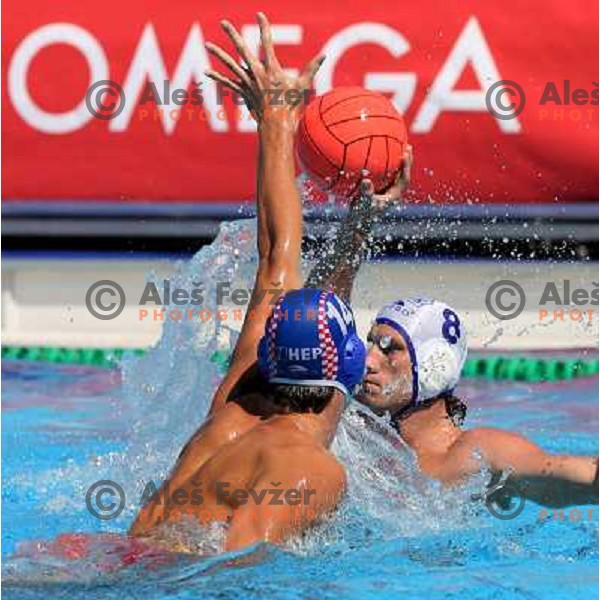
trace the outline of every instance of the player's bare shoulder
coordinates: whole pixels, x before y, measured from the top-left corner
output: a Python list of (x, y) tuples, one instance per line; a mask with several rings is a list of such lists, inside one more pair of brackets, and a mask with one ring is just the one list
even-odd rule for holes
[(445, 458), (442, 471), (447, 480), (459, 480), (486, 467), (496, 471), (500, 471), (508, 467), (522, 456), (534, 456), (542, 451), (521, 435), (516, 433), (494, 428), (481, 427), (462, 432), (456, 441), (449, 449)]
[(262, 449), (264, 464), (274, 471), (279, 470), (285, 467), (286, 479), (294, 485), (299, 481), (304, 486), (314, 485), (318, 489), (327, 490), (329, 494), (337, 490), (342, 494), (346, 487), (346, 476), (345, 469), (329, 449), (295, 428), (286, 427), (274, 432), (271, 442), (268, 446)]
[(499, 444), (511, 442), (507, 438), (510, 434), (502, 430), (485, 427), (481, 427), (463, 431), (460, 435), (448, 450), (447, 457), (448, 462), (471, 464), (478, 463), (489, 454), (490, 449)]
[(520, 434), (500, 429), (489, 427), (480, 427), (464, 431), (457, 442), (457, 446), (465, 450), (477, 451), (484, 454), (491, 451), (502, 448), (507, 445), (515, 448), (528, 443), (527, 439)]
[(490, 466), (488, 460), (490, 443), (494, 443), (493, 439), (497, 430), (482, 428), (463, 431), (445, 453), (443, 457), (434, 462), (434, 468), (429, 469), (431, 475), (449, 485), (453, 485), (478, 472), (482, 469)]

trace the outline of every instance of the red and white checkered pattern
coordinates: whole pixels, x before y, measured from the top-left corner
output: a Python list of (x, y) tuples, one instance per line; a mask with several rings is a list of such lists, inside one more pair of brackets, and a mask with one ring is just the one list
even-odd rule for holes
[(322, 368), (323, 378), (327, 380), (335, 380), (337, 375), (338, 365), (338, 357), (337, 350), (333, 342), (328, 322), (326, 309), (327, 297), (327, 293), (321, 292), (319, 300), (317, 318), (318, 334), (320, 346), (323, 351), (322, 358)]
[(268, 321), (267, 328), (267, 338), (269, 361), (270, 378), (276, 377), (277, 373), (276, 336), (281, 314), (281, 306), (284, 299), (284, 295), (281, 295), (274, 307), (273, 312)]

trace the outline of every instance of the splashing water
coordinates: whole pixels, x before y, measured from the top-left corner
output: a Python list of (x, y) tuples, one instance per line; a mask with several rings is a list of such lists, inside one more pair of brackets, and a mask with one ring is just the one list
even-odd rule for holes
[[(220, 378), (216, 367), (208, 359), (215, 350), (231, 352), (235, 343), (236, 333), (227, 321), (211, 319), (205, 323), (194, 321), (167, 321), (159, 345), (144, 357), (130, 361), (123, 366), (124, 398), (136, 417), (132, 440), (125, 454), (127, 470), (123, 477), (138, 486), (132, 497), (140, 498), (140, 482), (165, 478), (182, 446), (205, 418)], [(370, 416), (369, 421), (378, 423), (378, 431), (370, 428), (356, 410), (349, 410), (343, 416), (332, 449), (348, 470), (349, 493), (342, 520), (354, 509), (388, 521), (393, 534), (414, 535), (427, 530), (447, 527), (449, 522), (464, 523), (464, 518), (458, 518), (462, 507), (473, 503), (458, 502), (457, 493), (465, 499), (482, 490), (486, 482), (484, 474), (459, 490), (444, 493), (438, 484), (420, 475), (412, 453), (383, 421)], [(215, 242), (199, 251), (189, 263), (180, 265), (177, 272), (171, 279), (172, 288), (190, 289), (201, 281), (205, 290), (203, 307), (215, 314), (217, 309), (216, 296), (218, 282), (232, 281), (232, 288), (252, 289), (257, 264), (255, 219), (223, 224)], [(406, 517), (399, 519), (398, 511)]]
[[(207, 320), (165, 320), (162, 337), (155, 348), (142, 357), (127, 357), (121, 365), (122, 383), (119, 401), (110, 407), (129, 434), (125, 448), (92, 457), (85, 466), (71, 462), (35, 477), (21, 475), (14, 484), (34, 489), (49, 513), (67, 510), (81, 501), (91, 484), (102, 479), (118, 481), (124, 489), (127, 503), (121, 515), (100, 527), (108, 531), (125, 531), (139, 508), (144, 489), (149, 481), (159, 482), (167, 476), (182, 446), (205, 419), (215, 390), (221, 378), (217, 365), (209, 360), (215, 351), (232, 352), (240, 323), (212, 318)], [(471, 501), (473, 497), (481, 494), (487, 481), (484, 472), (463, 486), (449, 491), (420, 474), (413, 454), (383, 419), (363, 413), (354, 406), (343, 415), (332, 449), (348, 471), (348, 495), (340, 509), (331, 519), (301, 538), (289, 541), (285, 548), (300, 555), (319, 553), (330, 544), (339, 549), (368, 537), (375, 521), (385, 522), (382, 537), (416, 536), (430, 532), (472, 527), (481, 505)], [(251, 289), (257, 265), (255, 219), (222, 224), (218, 237), (212, 244), (203, 248), (188, 263), (178, 263), (170, 279), (172, 288), (203, 288), (203, 307), (214, 315), (221, 306), (217, 305), (217, 287), (220, 282), (232, 282), (232, 288)], [(198, 529), (198, 524), (187, 523), (192, 530), (174, 532), (183, 537), (204, 539), (202, 553), (215, 553), (219, 547), (219, 535)], [(48, 556), (43, 542), (21, 547), (18, 558), (39, 563), (40, 555)], [(60, 561), (47, 571), (65, 574)], [(78, 572), (85, 573), (89, 568), (89, 560), (79, 564)], [(9, 567), (21, 577), (24, 571), (13, 563)], [(177, 307), (183, 312), (196, 307), (189, 304)], [(96, 552), (104, 553), (102, 541)]]
[[(201, 287), (203, 299), (201, 308), (210, 312), (211, 318), (204, 321), (197, 319), (191, 320), (165, 321), (162, 337), (156, 347), (141, 358), (131, 358), (123, 362), (123, 401), (133, 418), (133, 432), (126, 453), (128, 458), (127, 476), (139, 486), (131, 496), (138, 498), (144, 481), (165, 479), (183, 445), (206, 418), (215, 390), (221, 379), (217, 364), (211, 362), (210, 357), (217, 351), (231, 352), (236, 338), (235, 322), (230, 319), (220, 321), (214, 317), (222, 306), (216, 303), (219, 283), (231, 282), (232, 288), (251, 288), (257, 261), (255, 250), (256, 224), (254, 220), (245, 220), (223, 225), (215, 241), (202, 249), (187, 263), (178, 264), (175, 273), (170, 277), (171, 289), (180, 288), (188, 290)], [(177, 307), (183, 312), (199, 308), (188, 303)]]

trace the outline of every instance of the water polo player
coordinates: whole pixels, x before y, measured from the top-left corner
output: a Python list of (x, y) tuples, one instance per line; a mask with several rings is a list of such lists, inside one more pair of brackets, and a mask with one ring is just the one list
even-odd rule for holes
[[(264, 91), (272, 85), (285, 89), (307, 89), (323, 59), (314, 59), (296, 81), (285, 75), (274, 54), (269, 24), (261, 13), (258, 18), (265, 58), (263, 63), (249, 52), (236, 29), (228, 21), (221, 24), (239, 53), (243, 65), (214, 44), (207, 44), (208, 50), (233, 72), (234, 79), (212, 72), (206, 74), (243, 95), (258, 121), (259, 157), (257, 169), (258, 269), (248, 312), (232, 358), (230, 368), (214, 397), (208, 418), (184, 448), (167, 482), (141, 511), (131, 527), (131, 535), (173, 550), (194, 551), (194, 544), (181, 536), (182, 515), (209, 524), (222, 523), (225, 550), (236, 550), (262, 541), (278, 542), (306, 528), (335, 508), (345, 489), (345, 471), (328, 449), (346, 402), (364, 376), (366, 349), (357, 334), (351, 309), (333, 293), (314, 289), (293, 290), (302, 286), (300, 267), (302, 224), (301, 200), (295, 183), (293, 146), (299, 107), (284, 104), (276, 107), (278, 117), (265, 119)], [(275, 306), (269, 305), (272, 282), (278, 282), (285, 293)], [(294, 491), (294, 502), (270, 502), (274, 488), (284, 498)], [(203, 502), (187, 502), (201, 486)], [(167, 501), (178, 493), (179, 503)]]
[[(598, 458), (582, 456), (558, 456), (549, 454), (519, 434), (493, 428), (461, 429), (468, 406), (454, 394), (467, 353), (467, 334), (464, 323), (455, 310), (441, 302), (425, 298), (400, 299), (383, 307), (379, 312), (368, 335), (367, 372), (357, 399), (378, 414), (389, 413), (394, 426), (404, 440), (416, 453), (420, 467), (424, 473), (447, 484), (457, 483), (486, 467), (492, 471), (495, 480), (508, 474), (523, 494), (539, 502), (551, 505), (598, 503)], [(310, 285), (333, 289), (343, 298), (349, 300), (356, 274), (367, 249), (375, 208), (398, 202), (409, 183), (412, 152), (410, 146), (406, 152), (395, 184), (385, 194), (377, 195), (366, 173), (361, 185), (361, 196), (352, 203), (331, 252), (315, 266), (308, 281)]]

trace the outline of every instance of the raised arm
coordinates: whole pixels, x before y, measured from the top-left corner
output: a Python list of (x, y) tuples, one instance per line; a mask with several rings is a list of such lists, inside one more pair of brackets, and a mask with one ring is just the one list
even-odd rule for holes
[(241, 95), (257, 121), (259, 146), (257, 168), (258, 269), (244, 323), (232, 357), (230, 367), (213, 400), (212, 412), (223, 405), (231, 391), (241, 378), (256, 362), (257, 346), (274, 303), (273, 289), (282, 292), (302, 285), (300, 266), (302, 230), (302, 212), (300, 195), (295, 183), (294, 136), (302, 102), (291, 104), (284, 101), (280, 104), (270, 103), (272, 89), (283, 90), (279, 98), (284, 97), (287, 90), (298, 90), (298, 97), (303, 98), (323, 60), (321, 56), (312, 60), (298, 79), (288, 77), (280, 65), (274, 51), (269, 23), (263, 13), (258, 13), (258, 19), (265, 58), (262, 62), (250, 52), (234, 26), (226, 20), (220, 24), (234, 45), (242, 61), (242, 66), (216, 44), (207, 43), (207, 49), (229, 69), (233, 75), (227, 77), (214, 71), (207, 71), (206, 75)]
[(388, 205), (399, 201), (409, 184), (412, 159), (412, 147), (408, 146), (396, 181), (392, 187), (383, 194), (375, 194), (372, 182), (368, 177), (368, 172), (364, 173), (365, 177), (362, 181), (360, 196), (350, 204), (349, 210), (342, 222), (333, 247), (313, 268), (305, 285), (325, 289), (333, 289), (338, 296), (349, 302), (357, 272), (368, 251), (372, 227), (378, 211)]

